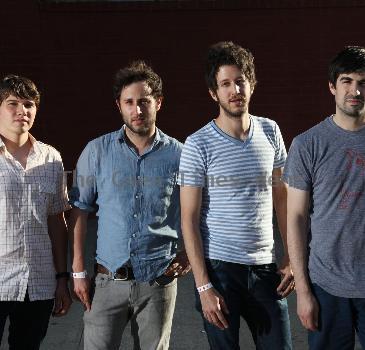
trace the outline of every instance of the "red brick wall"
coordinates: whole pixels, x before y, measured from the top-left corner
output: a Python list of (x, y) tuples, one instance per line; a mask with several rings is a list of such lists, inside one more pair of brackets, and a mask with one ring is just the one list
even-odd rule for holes
[(209, 45), (221, 40), (231, 40), (251, 49), (255, 57), (259, 82), (249, 112), (278, 120), (288, 147), (294, 136), (310, 127), (334, 111), (333, 97), (328, 93), (326, 71), (330, 58), (345, 45), (365, 45), (363, 22), (364, 5), (359, 1), (279, 1), (260, 0), (247, 2), (243, 6), (240, 1), (204, 1), (156, 3), (56, 4), (30, 2), (21, 6), (15, 1), (3, 0), (0, 8), (2, 37), (0, 41), (0, 73), (12, 72), (28, 76), (36, 81), (43, 92), (41, 106), (34, 132), (35, 136), (55, 146), (62, 152), (67, 169), (73, 167), (87, 140), (120, 127), (121, 121), (114, 104), (111, 91), (112, 77), (116, 70), (136, 58), (146, 59), (164, 79), (165, 103), (158, 116), (158, 126), (169, 134), (183, 141), (187, 135), (198, 129), (217, 114), (217, 108), (208, 95), (203, 76), (205, 55)]

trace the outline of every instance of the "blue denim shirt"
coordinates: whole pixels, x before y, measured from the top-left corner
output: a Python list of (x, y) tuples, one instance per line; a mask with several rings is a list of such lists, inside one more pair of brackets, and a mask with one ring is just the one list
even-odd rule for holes
[(98, 229), (96, 261), (114, 272), (125, 263), (129, 262), (133, 269), (136, 280), (141, 281), (151, 281), (164, 272), (176, 254), (178, 235), (180, 235), (180, 219), (179, 188), (177, 184), (177, 177), (182, 144), (176, 140), (166, 135), (156, 128), (156, 135), (152, 146), (139, 156), (135, 150), (126, 143), (123, 129), (102, 136), (88, 143), (78, 160), (76, 172), (76, 185), (71, 192), (71, 204), (83, 210), (90, 211), (97, 209), (98, 223)]

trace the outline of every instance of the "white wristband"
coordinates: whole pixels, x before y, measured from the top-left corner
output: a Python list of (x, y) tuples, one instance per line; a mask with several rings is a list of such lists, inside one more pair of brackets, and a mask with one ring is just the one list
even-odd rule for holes
[(199, 294), (209, 289), (213, 288), (212, 282), (211, 284), (210, 282), (202, 286), (198, 287), (197, 286), (197, 290)]
[(87, 271), (85, 270), (81, 272), (74, 272), (72, 273), (72, 277), (78, 279), (86, 278), (87, 275)]

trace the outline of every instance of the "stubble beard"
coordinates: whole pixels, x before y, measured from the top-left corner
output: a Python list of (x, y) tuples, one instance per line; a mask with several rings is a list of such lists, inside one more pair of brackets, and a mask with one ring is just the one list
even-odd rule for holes
[(363, 103), (361, 107), (359, 106), (360, 107), (347, 108), (345, 104), (346, 102), (345, 100), (342, 105), (338, 104), (337, 105), (338, 109), (345, 115), (347, 116), (355, 119), (364, 117), (365, 115), (365, 111), (363, 99), (362, 102)]
[(127, 128), (134, 134), (140, 136), (146, 136), (150, 134), (151, 130), (152, 129), (156, 119), (155, 118), (149, 119), (144, 119), (144, 124), (137, 128), (133, 127), (132, 123), (128, 122), (128, 121), (123, 115), (123, 120)]
[(232, 111), (227, 105), (223, 103), (218, 99), (218, 103), (220, 107), (224, 110), (226, 115), (231, 118), (238, 119), (236, 118), (241, 118), (248, 110), (248, 104), (246, 100), (244, 98), (243, 101), (242, 109), (241, 109), (237, 111)]

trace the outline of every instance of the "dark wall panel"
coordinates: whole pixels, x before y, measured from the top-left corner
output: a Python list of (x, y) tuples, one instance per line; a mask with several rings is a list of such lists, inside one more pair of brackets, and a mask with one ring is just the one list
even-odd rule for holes
[[(159, 128), (182, 141), (191, 133), (216, 116), (218, 109), (208, 95), (203, 76), (205, 55), (209, 45), (221, 40), (232, 40), (250, 49), (256, 58), (258, 82), (250, 108), (251, 113), (272, 118), (278, 121), (288, 147), (294, 136), (310, 127), (334, 111), (333, 99), (328, 91), (326, 72), (329, 59), (346, 44), (365, 45), (363, 29), (363, 15), (365, 8), (354, 1), (348, 1), (341, 6), (331, 1), (282, 1), (278, 7), (275, 1), (261, 1), (244, 3), (231, 1), (150, 3), (146, 4), (56, 4), (31, 2), (20, 10), (15, 2), (4, 1), (1, 8), (3, 37), (0, 46), (0, 73), (12, 72), (27, 75), (36, 81), (43, 91), (41, 107), (34, 132), (35, 136), (53, 145), (61, 151), (67, 168), (73, 167), (81, 150), (90, 139), (120, 127), (121, 121), (114, 104), (111, 86), (114, 72), (134, 59), (144, 58), (163, 77), (165, 100), (158, 117)], [(14, 20), (15, 12), (17, 16), (16, 26)]]

